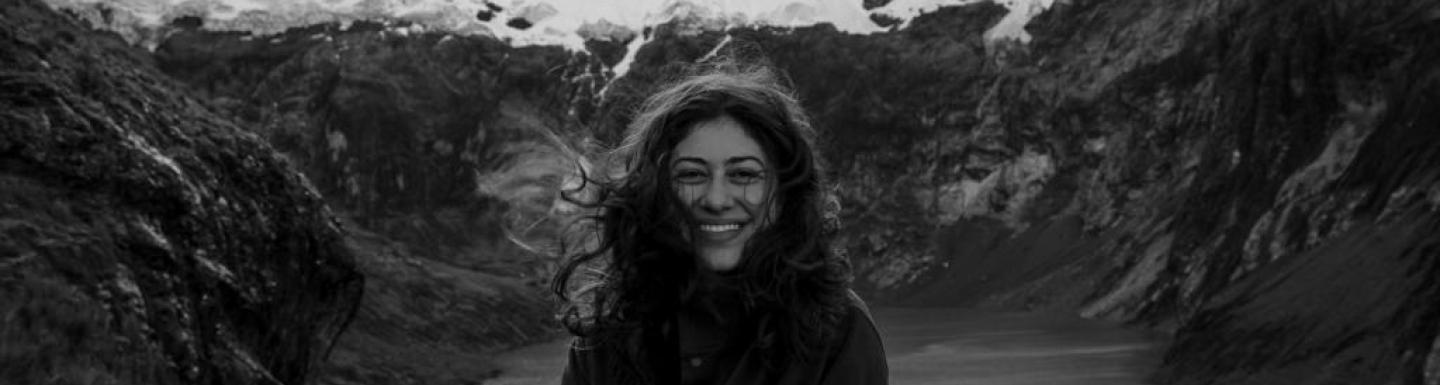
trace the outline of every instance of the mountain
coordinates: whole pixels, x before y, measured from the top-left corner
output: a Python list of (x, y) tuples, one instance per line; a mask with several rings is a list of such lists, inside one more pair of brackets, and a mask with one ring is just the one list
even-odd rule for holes
[(94, 31), (38, 1), (22, 0), (0, 4), (0, 203), (0, 318), (0, 376), (5, 383), (207, 384), (299, 384), (314, 376), (359, 306), (364, 278), (356, 269), (354, 253), (344, 247), (342, 232), (317, 192), (295, 168), (266, 141), (239, 126), (155, 68), (149, 53), (132, 47), (113, 33)]
[(355, 23), (343, 28), (336, 24), (319, 25), (265, 37), (187, 29), (174, 32), (153, 52), (158, 66), (216, 102), (290, 156), (343, 218), (366, 282), (366, 294), (355, 322), (341, 339), (320, 383), (462, 383), (492, 376), (495, 368), (487, 364), (490, 355), (517, 345), (557, 337), (552, 303), (541, 293), (552, 268), (542, 254), (516, 244), (505, 228), (533, 227), (539, 236), (554, 225), (543, 221), (554, 197), (548, 193), (569, 170), (546, 135), (565, 125), (572, 94), (599, 88), (598, 59), (579, 58), (558, 47), (512, 47), (493, 39), (436, 33), (403, 34), (382, 23)]
[[(208, 30), (183, 22), (170, 26), (147, 59), (289, 156), (342, 218), (367, 280), (367, 299), (335, 356), (373, 357), (332, 363), (326, 382), (458, 382), (431, 357), (483, 357), (498, 349), (548, 337), (540, 286), (554, 264), (535, 241), (553, 234), (554, 190), (571, 171), (556, 140), (591, 149), (613, 145), (636, 103), (687, 62), (726, 49), (761, 51), (788, 75), (823, 133), (828, 172), (843, 212), (841, 246), (855, 263), (855, 286), (874, 302), (920, 306), (968, 306), (1063, 310), (1159, 330), (1174, 336), (1157, 382), (1178, 384), (1317, 383), (1432, 384), (1440, 380), (1440, 258), (1436, 258), (1440, 197), (1440, 136), (1435, 108), (1440, 96), (1440, 5), (1426, 1), (1279, 0), (1261, 3), (1224, 0), (1057, 0), (1025, 24), (1029, 40), (992, 38), (1014, 10), (990, 3), (940, 7), (894, 23), (891, 31), (855, 35), (829, 24), (795, 27), (719, 23), (702, 17), (673, 19), (626, 38), (589, 38), (585, 50), (508, 44), (503, 40), (388, 21), (319, 24), (270, 35)], [(428, 342), (399, 357), (382, 354), (415, 330)], [(865, 3), (871, 11), (904, 4)]]

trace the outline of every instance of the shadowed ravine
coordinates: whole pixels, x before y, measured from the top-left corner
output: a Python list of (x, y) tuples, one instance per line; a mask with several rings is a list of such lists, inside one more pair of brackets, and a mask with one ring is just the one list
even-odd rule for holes
[[(876, 308), (874, 314), (885, 342), (889, 359), (891, 384), (898, 385), (947, 384), (1009, 385), (1049, 384), (1066, 385), (1086, 384), (1105, 385), (1147, 384), (1146, 378), (1158, 367), (1162, 339), (1111, 324), (1065, 315), (1034, 313), (1002, 313), (956, 308)], [(521, 348), (501, 356), (497, 361), (503, 371), (500, 376), (484, 383), (490, 385), (558, 384), (568, 340), (560, 340)]]

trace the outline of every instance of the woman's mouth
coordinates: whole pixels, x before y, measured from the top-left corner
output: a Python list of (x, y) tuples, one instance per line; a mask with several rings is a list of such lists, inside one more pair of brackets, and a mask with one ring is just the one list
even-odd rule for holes
[(749, 224), (749, 222), (733, 222), (729, 223), (702, 223), (697, 226), (695, 235), (701, 244), (728, 244), (740, 238), (744, 230)]
[(742, 223), (731, 223), (729, 224), (705, 224), (699, 225), (699, 228), (702, 232), (717, 233), (740, 230), (743, 225)]

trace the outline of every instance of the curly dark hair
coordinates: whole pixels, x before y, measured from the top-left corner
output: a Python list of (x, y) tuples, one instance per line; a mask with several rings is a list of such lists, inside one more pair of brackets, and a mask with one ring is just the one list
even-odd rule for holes
[(705, 64), (646, 99), (611, 158), (617, 160), (615, 175), (584, 178), (585, 184), (562, 194), (566, 200), (591, 210), (571, 227), (591, 237), (580, 245), (561, 245), (566, 257), (552, 283), (552, 291), (567, 303), (560, 313), (561, 323), (575, 335), (605, 344), (609, 341), (637, 362), (660, 362), (644, 346), (660, 337), (670, 316), (696, 293), (697, 281), (704, 274), (684, 233), (693, 222), (669, 181), (671, 153), (697, 123), (727, 115), (739, 122), (775, 166), (774, 207), (780, 210), (769, 225), (762, 227), (746, 244), (740, 264), (735, 269), (744, 303), (765, 321), (759, 321), (760, 341), (767, 362), (805, 362), (816, 358), (829, 340), (835, 337), (848, 300), (849, 264), (830, 244), (837, 227), (829, 224), (822, 166), (816, 145), (817, 135), (796, 97), (768, 65)]

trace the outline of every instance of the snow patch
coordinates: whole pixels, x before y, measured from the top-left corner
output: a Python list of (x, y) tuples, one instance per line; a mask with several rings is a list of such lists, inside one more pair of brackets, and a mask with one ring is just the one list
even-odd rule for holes
[[(859, 0), (559, 0), (515, 0), (498, 12), (492, 12), (486, 0), (46, 0), (52, 7), (92, 11), (100, 7), (108, 9), (107, 14), (122, 15), (124, 20), (104, 23), (106, 28), (119, 31), (142, 27), (157, 28), (180, 16), (203, 17), (206, 29), (250, 31), (261, 35), (277, 33), (291, 27), (333, 22), (347, 26), (355, 20), (406, 21), (424, 26), (399, 32), (405, 34), (434, 30), (494, 36), (516, 46), (541, 45), (559, 45), (575, 51), (585, 51), (582, 30), (601, 22), (637, 31), (681, 17), (695, 17), (717, 21), (723, 29), (745, 24), (798, 27), (829, 23), (841, 32), (865, 34), (887, 31), (869, 18), (874, 13), (902, 20), (901, 29), (913, 18), (943, 7), (970, 4), (981, 0), (897, 0), (877, 9), (866, 11)], [(1031, 18), (1052, 5), (1055, 0), (995, 0), (1010, 10), (1002, 21), (984, 35), (988, 39), (1010, 39), (1028, 43), (1031, 37), (1022, 28)], [(630, 68), (627, 60), (623, 66), (616, 65), (616, 77), (622, 76)], [(631, 44), (631, 54), (649, 38)], [(482, 12), (494, 15), (485, 21), (476, 16)], [(141, 34), (130, 33), (126, 38), (139, 39)], [(525, 20), (512, 25), (511, 20)]]
[(704, 61), (712, 58), (716, 55), (727, 45), (732, 41), (732, 36), (726, 33), (726, 36), (713, 48), (699, 59), (699, 61)]
[(626, 74), (633, 63), (637, 53), (643, 45), (649, 42), (653, 38), (653, 34), (643, 34), (643, 36), (633, 39), (627, 45), (625, 54), (622, 58), (612, 69), (614, 76), (597, 94), (602, 98), (605, 96), (610, 86), (613, 82)]
[(1054, 0), (1000, 0), (999, 3), (1010, 11), (998, 23), (984, 34), (984, 40), (989, 41), (999, 41), (1012, 40), (1027, 44), (1032, 38), (1024, 29), (1031, 19), (1053, 5)]
[[(983, 35), (986, 41), (1007, 40), (1013, 40), (1028, 44), (1032, 37), (1024, 30), (1025, 25), (1035, 16), (1052, 6), (1056, 0), (994, 0), (998, 4), (1006, 8), (1010, 11), (994, 26)], [(910, 21), (923, 14), (935, 11), (942, 7), (957, 6), (978, 3), (985, 0), (895, 0), (885, 6), (874, 9), (872, 13), (887, 16), (901, 20), (900, 28), (906, 28)]]

